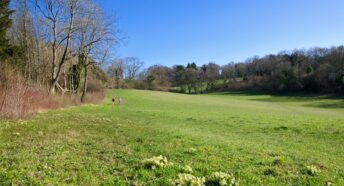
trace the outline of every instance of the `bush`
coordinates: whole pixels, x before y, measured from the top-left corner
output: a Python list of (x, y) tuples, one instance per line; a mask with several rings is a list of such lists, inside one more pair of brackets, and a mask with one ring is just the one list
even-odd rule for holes
[[(87, 94), (86, 95), (85, 103), (87, 103), (98, 104), (102, 102), (105, 96), (105, 93), (102, 91), (98, 92), (91, 92)], [(79, 99), (81, 98), (77, 97), (78, 100), (81, 100)], [(81, 104), (80, 102), (79, 104)]]
[(18, 72), (13, 66), (6, 64), (2, 64), (0, 67), (2, 69), (2, 73), (0, 75), (0, 116), (8, 118), (15, 118), (26, 117), (30, 115), (32, 111), (30, 110), (32, 100), (35, 95), (31, 93), (29, 89), (25, 86), (23, 77)]
[[(79, 95), (71, 94), (65, 94), (64, 96), (58, 95), (49, 95), (45, 88), (37, 87), (28, 87), (25, 82), (19, 70), (15, 70), (17, 69), (11, 65), (4, 63), (6, 64), (0, 64), (0, 69), (2, 69), (2, 73), (0, 73), (0, 117), (9, 118), (25, 118), (30, 117), (33, 113), (38, 112), (51, 110), (72, 105), (77, 105), (81, 104), (80, 97)], [(88, 85), (89, 85), (89, 92), (86, 96), (86, 103), (100, 103), (104, 99), (105, 95), (102, 88), (101, 84), (91, 80)]]
[(136, 89), (142, 89), (143, 90), (148, 89), (148, 85), (147, 85), (146, 81), (142, 80), (136, 80), (134, 83), (133, 88)]
[(88, 80), (87, 83), (87, 92), (102, 92), (104, 89), (104, 87), (101, 82), (100, 82), (96, 80)]

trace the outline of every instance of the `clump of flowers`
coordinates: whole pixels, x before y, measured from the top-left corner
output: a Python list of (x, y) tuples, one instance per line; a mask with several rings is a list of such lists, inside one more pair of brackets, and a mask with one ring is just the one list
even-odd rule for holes
[(178, 175), (177, 179), (172, 182), (173, 185), (180, 186), (204, 186), (205, 180), (205, 178), (203, 177), (197, 177), (191, 174), (184, 173), (182, 174), (178, 174)]
[(181, 170), (183, 173), (193, 173), (193, 172), (192, 168), (188, 165), (186, 165), (182, 167)]
[(161, 155), (159, 156), (155, 156), (151, 158), (145, 159), (142, 161), (143, 166), (150, 169), (153, 169), (165, 167), (174, 164), (170, 162), (168, 162), (167, 158)]
[(320, 171), (316, 166), (312, 165), (306, 167), (306, 172), (310, 175), (315, 175), (319, 173)]
[(239, 185), (235, 178), (232, 174), (221, 172), (215, 172), (211, 174), (207, 179), (206, 185), (223, 186), (237, 186)]

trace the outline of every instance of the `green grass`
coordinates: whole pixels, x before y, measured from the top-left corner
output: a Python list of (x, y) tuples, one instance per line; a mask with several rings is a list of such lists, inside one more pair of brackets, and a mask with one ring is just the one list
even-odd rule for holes
[[(323, 185), (328, 182), (344, 186), (344, 99), (330, 99), (318, 97), (294, 96), (275, 96), (238, 93), (222, 93), (203, 95), (188, 95), (172, 93), (134, 90), (120, 90), (115, 92), (109, 91), (107, 97), (102, 105), (88, 105), (37, 114), (30, 120), (0, 120), (0, 185), (50, 185), (136, 185), (167, 185), (178, 176), (181, 166), (188, 165), (192, 167), (195, 176), (207, 176), (216, 171), (229, 172), (235, 175), (241, 185)], [(143, 159), (160, 155), (166, 156), (173, 166), (151, 170), (145, 168), (141, 163)], [(112, 107), (110, 99), (114, 94), (123, 96), (124, 105)], [(313, 165), (320, 171), (314, 175), (307, 173), (307, 166)]]

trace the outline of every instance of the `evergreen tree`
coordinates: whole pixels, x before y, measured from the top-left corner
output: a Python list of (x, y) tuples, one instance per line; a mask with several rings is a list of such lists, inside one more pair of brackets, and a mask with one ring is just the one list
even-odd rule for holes
[(1, 0), (0, 3), (0, 59), (3, 59), (11, 55), (11, 48), (9, 44), (9, 42), (6, 35), (7, 35), (7, 30), (11, 27), (12, 23), (11, 19), (10, 18), (11, 14), (15, 11), (13, 11), (9, 9), (9, 5), (10, 1), (8, 0)]

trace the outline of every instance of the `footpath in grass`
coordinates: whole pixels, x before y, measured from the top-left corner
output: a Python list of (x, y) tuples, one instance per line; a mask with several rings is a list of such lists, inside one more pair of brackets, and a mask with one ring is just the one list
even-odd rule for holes
[[(171, 185), (190, 180), (211, 185), (224, 180), (228, 183), (238, 183), (242, 185), (324, 185), (329, 184), (344, 185), (344, 101), (340, 99), (331, 99), (318, 97), (257, 95), (240, 93), (228, 93), (201, 95), (188, 95), (172, 93), (134, 90), (108, 91), (104, 104), (98, 105), (87, 105), (37, 114), (29, 120), (0, 120), (0, 185), (110, 185)], [(113, 95), (121, 96), (124, 104), (113, 106), (110, 101)]]

